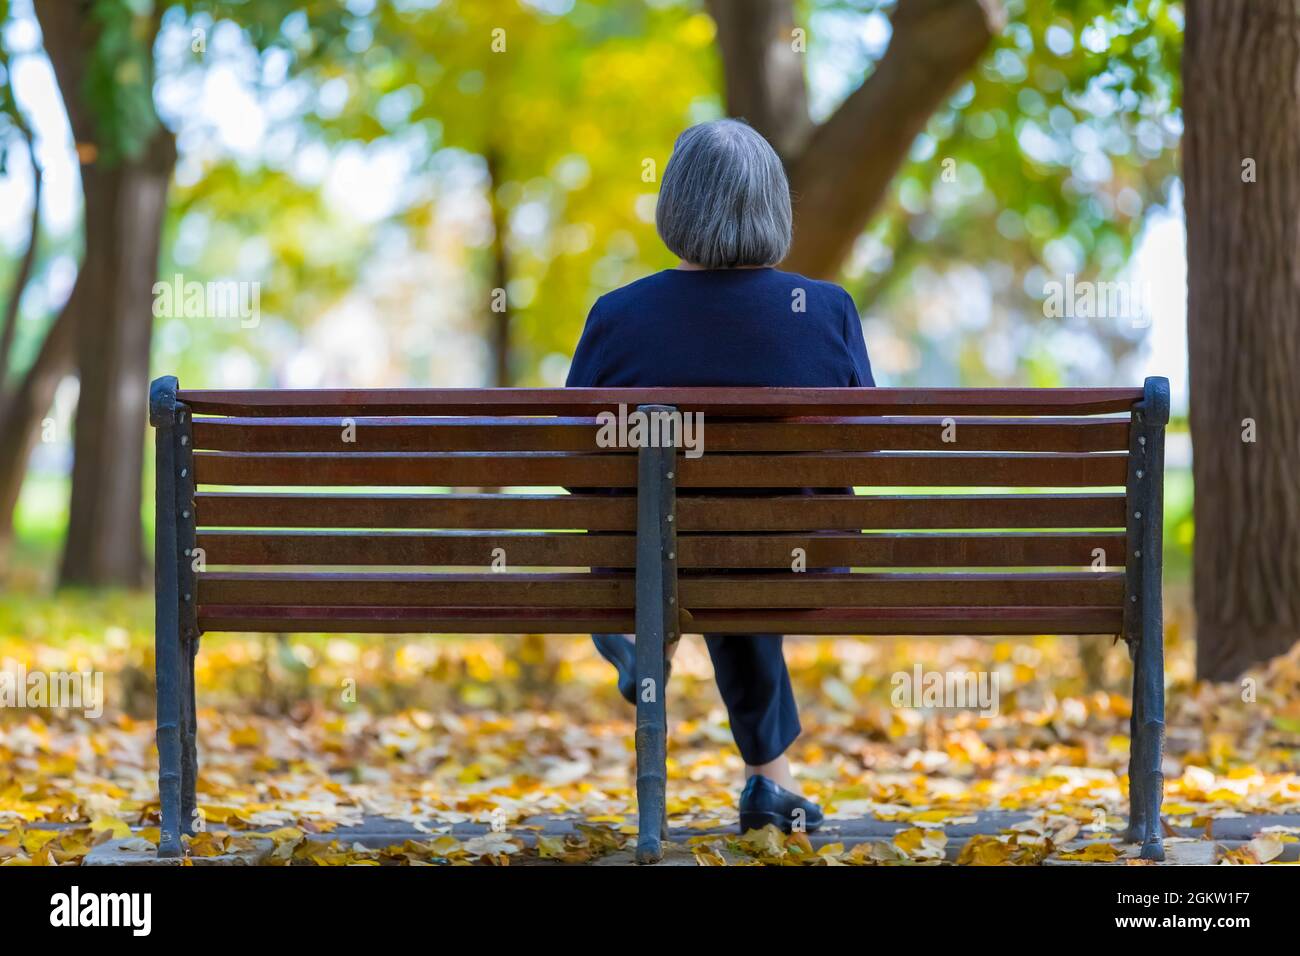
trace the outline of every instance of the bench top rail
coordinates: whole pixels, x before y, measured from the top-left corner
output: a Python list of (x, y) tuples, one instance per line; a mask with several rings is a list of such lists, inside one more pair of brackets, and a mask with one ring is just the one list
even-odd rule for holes
[(859, 388), (674, 387), (668, 388), (328, 389), (179, 390), (176, 398), (197, 415), (275, 416), (450, 415), (595, 415), (624, 405), (670, 405), (682, 410), (720, 416), (936, 415), (1085, 415), (1127, 412), (1144, 397), (1142, 388)]

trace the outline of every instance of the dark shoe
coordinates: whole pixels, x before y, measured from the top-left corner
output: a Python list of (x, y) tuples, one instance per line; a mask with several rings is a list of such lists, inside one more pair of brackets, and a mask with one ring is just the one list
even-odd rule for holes
[[(636, 704), (636, 655), (634, 642), (622, 634), (592, 634), (592, 640), (601, 656), (616, 667), (618, 674), (618, 688), (621, 695), (630, 703)], [(671, 662), (665, 661), (665, 682), (671, 674)]]
[(753, 775), (747, 781), (739, 801), (740, 829), (742, 833), (774, 824), (787, 834), (796, 828), (805, 832), (812, 832), (818, 829), (823, 821), (823, 812), (819, 806), (759, 775)]

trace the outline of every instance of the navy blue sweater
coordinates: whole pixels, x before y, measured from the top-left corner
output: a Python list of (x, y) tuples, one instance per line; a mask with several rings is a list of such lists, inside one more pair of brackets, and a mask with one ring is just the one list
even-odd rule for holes
[(857, 310), (849, 294), (837, 285), (770, 268), (706, 270), (664, 270), (604, 295), (593, 306), (575, 353), (566, 384), (571, 387), (739, 386), (842, 387), (874, 385)]

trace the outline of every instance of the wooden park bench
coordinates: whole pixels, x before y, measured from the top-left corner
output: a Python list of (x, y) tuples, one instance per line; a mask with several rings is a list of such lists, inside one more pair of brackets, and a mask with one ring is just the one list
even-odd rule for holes
[[(161, 856), (177, 856), (195, 815), (196, 747), (194, 660), (202, 632), (636, 633), (638, 688), (636, 731), (639, 861), (659, 860), (666, 819), (664, 652), (682, 632), (871, 635), (1121, 635), (1135, 660), (1128, 840), (1142, 843), (1143, 859), (1161, 859), (1161, 763), (1164, 711), (1161, 583), (1163, 450), (1169, 403), (1167, 379), (1151, 377), (1142, 388), (1048, 389), (817, 389), (763, 388), (325, 390), (178, 391), (175, 377), (153, 382), (149, 414), (157, 431), (156, 644)], [(672, 425), (674, 411), (704, 414), (703, 455), (641, 438), (643, 447), (610, 446), (604, 414), (620, 412)], [(852, 485), (870, 494), (804, 494), (801, 489), (846, 489)], [(749, 498), (710, 490), (753, 489)]]

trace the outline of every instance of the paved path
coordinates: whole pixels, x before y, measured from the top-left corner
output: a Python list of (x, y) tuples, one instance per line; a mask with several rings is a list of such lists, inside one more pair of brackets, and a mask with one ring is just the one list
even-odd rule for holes
[[(1235, 847), (1249, 841), (1263, 829), (1272, 826), (1300, 827), (1300, 815), (1259, 815), (1215, 820), (1213, 841), (1206, 839), (1202, 831), (1176, 828), (1178, 839), (1166, 840), (1167, 863), (1174, 865), (1213, 864), (1216, 846)], [(360, 825), (335, 829), (327, 836), (344, 844), (377, 848), (430, 839), (431, 835), (406, 822), (380, 817), (367, 817)], [(897, 832), (912, 827), (912, 823), (885, 822), (870, 817), (845, 820), (831, 820), (809, 838), (814, 848), (837, 842), (849, 847), (867, 841), (888, 840)], [(954, 860), (970, 837), (982, 834), (995, 834), (1032, 816), (1026, 812), (978, 812), (975, 822), (950, 824), (943, 827), (949, 839), (945, 855)], [(579, 816), (533, 817), (524, 824), (538, 829), (510, 829), (506, 831), (530, 844), (540, 835), (560, 836), (576, 832), (575, 824), (584, 822)], [(695, 865), (686, 842), (693, 837), (734, 834), (734, 827), (698, 828), (670, 828), (670, 849), (665, 862), (683, 865)], [(151, 854), (118, 846), (119, 840), (96, 848), (86, 860), (87, 865), (127, 865), (152, 863)], [(487, 824), (466, 822), (453, 825), (448, 832), (462, 840), (491, 831)], [(617, 865), (632, 860), (632, 848), (602, 857), (597, 865)], [(237, 860), (212, 859), (208, 865), (235, 865), (259, 862), (256, 853)], [(1300, 858), (1300, 842), (1287, 845), (1281, 861), (1293, 862)], [(1047, 865), (1088, 865), (1056, 860)], [(1086, 832), (1071, 847), (1089, 842)], [(51, 825), (60, 829), (69, 825)]]
[[(842, 842), (847, 846), (866, 841), (892, 838), (896, 832), (914, 827), (915, 823), (879, 821), (873, 817), (845, 820), (828, 820), (818, 832), (809, 836), (814, 845)], [(332, 835), (345, 842), (359, 842), (367, 846), (385, 846), (408, 839), (428, 839), (410, 823), (368, 816), (360, 826), (337, 828)], [(1215, 821), (1213, 834), (1216, 842), (1250, 841), (1262, 828), (1272, 826), (1300, 827), (1300, 814), (1287, 815), (1255, 815), (1237, 818), (1222, 818)], [(976, 822), (948, 824), (943, 827), (950, 838), (966, 838), (979, 834), (995, 834), (1032, 816), (1024, 812), (988, 811), (975, 814)], [(566, 815), (557, 817), (537, 817), (526, 820), (525, 824), (541, 826), (541, 831), (522, 831), (518, 834), (528, 840), (528, 834), (560, 835), (575, 832), (573, 824), (583, 822), (580, 817)], [(678, 842), (697, 836), (734, 833), (734, 827), (719, 827), (707, 829), (671, 827), (670, 839)], [(463, 838), (489, 832), (490, 826), (479, 823), (462, 823), (451, 826), (452, 835)], [(1201, 830), (1175, 827), (1177, 836), (1199, 838), (1205, 836)]]

